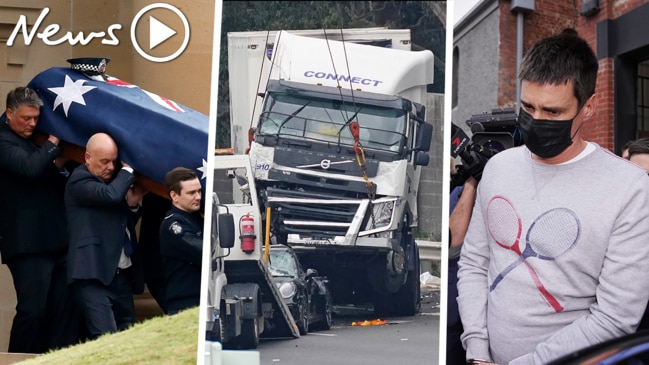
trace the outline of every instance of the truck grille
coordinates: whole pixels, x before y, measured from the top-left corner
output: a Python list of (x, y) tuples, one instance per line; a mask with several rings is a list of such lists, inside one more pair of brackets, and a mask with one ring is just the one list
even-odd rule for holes
[(361, 200), (341, 199), (335, 196), (299, 191), (290, 191), (273, 188), (267, 190), (268, 201), (274, 209), (275, 218), (282, 223), (280, 227), (282, 233), (293, 234), (307, 234), (316, 239), (325, 239), (337, 236), (345, 236), (361, 204)]

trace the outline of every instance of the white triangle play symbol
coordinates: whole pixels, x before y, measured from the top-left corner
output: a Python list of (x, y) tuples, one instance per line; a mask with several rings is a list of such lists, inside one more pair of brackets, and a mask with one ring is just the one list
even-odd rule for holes
[(152, 49), (168, 39), (177, 33), (177, 32), (172, 29), (155, 18), (150, 15), (150, 36), (149, 49)]

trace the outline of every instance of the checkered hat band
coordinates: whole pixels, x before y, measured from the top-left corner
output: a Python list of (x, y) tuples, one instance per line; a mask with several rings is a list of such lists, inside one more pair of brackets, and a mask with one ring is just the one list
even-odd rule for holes
[(85, 64), (74, 64), (70, 66), (72, 69), (77, 70), (84, 72), (88, 71), (99, 72), (99, 67), (95, 65)]

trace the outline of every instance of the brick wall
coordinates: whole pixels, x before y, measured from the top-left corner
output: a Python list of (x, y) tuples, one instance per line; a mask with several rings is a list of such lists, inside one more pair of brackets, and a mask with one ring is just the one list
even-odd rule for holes
[[(584, 137), (588, 140), (594, 141), (606, 148), (613, 150), (614, 146), (614, 66), (613, 59), (607, 58), (599, 61), (599, 70), (596, 91), (598, 113), (593, 118), (584, 132)], [(615, 19), (624, 14), (648, 2), (648, 0), (600, 0), (601, 11), (589, 17), (579, 16), (577, 29), (580, 35), (586, 39), (593, 49), (597, 50), (596, 33), (597, 22), (607, 19)], [(584, 1), (580, 0), (578, 6)]]
[[(588, 124), (584, 128), (583, 135), (586, 140), (593, 141), (608, 149), (613, 150), (614, 146), (613, 135), (614, 137), (614, 92), (613, 88), (614, 84), (614, 75), (613, 60), (609, 58), (599, 60), (599, 66), (598, 79), (595, 92), (597, 100), (597, 112)], [(611, 2), (606, 0), (600, 0), (601, 11), (589, 17), (578, 16), (578, 22), (577, 29), (579, 33), (591, 46), (595, 51), (597, 50), (596, 33), (597, 23), (610, 17)], [(583, 1), (581, 0), (577, 2), (579, 7)]]
[[(499, 107), (513, 107), (516, 101), (517, 65), (517, 13), (511, 12), (511, 0), (499, 0), (500, 23), (499, 28), (500, 33), (499, 66), (499, 76), (498, 101)], [(535, 43), (542, 38), (555, 34), (566, 28), (576, 28), (576, 16), (569, 16), (575, 13), (572, 1), (559, 1), (535, 0), (535, 11), (524, 15), (523, 35), (523, 55)]]
[[(648, 2), (649, 0), (600, 0), (601, 10), (592, 16), (586, 17), (578, 14), (582, 1), (559, 1), (537, 0), (535, 4), (535, 11), (524, 15), (524, 30), (523, 53), (534, 43), (544, 37), (555, 34), (568, 27), (574, 27), (596, 52), (597, 23), (606, 19), (614, 19)], [(500, 107), (513, 107), (516, 100), (516, 54), (517, 14), (510, 11), (511, 0), (500, 0), (499, 6), (500, 18), (499, 28), (500, 34), (498, 103)], [(595, 142), (606, 148), (614, 150), (614, 69), (613, 60), (609, 58), (599, 61), (598, 81), (596, 86), (597, 112), (582, 131), (585, 139)]]
[[(588, 17), (577, 14), (583, 0), (571, 1), (559, 1), (537, 0), (535, 4), (535, 11), (524, 16), (524, 33), (523, 54), (534, 43), (544, 37), (555, 34), (568, 27), (574, 27), (596, 52), (597, 23), (606, 19), (614, 19), (640, 6), (649, 2), (649, 0), (600, 0), (601, 11)], [(599, 61), (598, 81), (596, 86), (597, 112), (591, 120), (584, 127), (582, 132), (585, 139), (598, 143), (603, 147), (614, 150), (614, 68), (613, 59), (607, 58)], [(516, 48), (517, 14), (510, 11), (510, 0), (500, 0), (500, 25), (499, 79), (498, 102), (501, 108), (514, 106), (516, 99)]]

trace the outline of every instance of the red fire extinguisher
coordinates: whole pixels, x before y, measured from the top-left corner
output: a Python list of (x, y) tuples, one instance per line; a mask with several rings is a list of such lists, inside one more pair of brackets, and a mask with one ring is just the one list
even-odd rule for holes
[(250, 253), (254, 251), (255, 247), (255, 238), (256, 240), (254, 220), (253, 217), (249, 215), (246, 215), (241, 218), (240, 223), (240, 229), (241, 237), (240, 235), (241, 245), (241, 249), (246, 253)]

